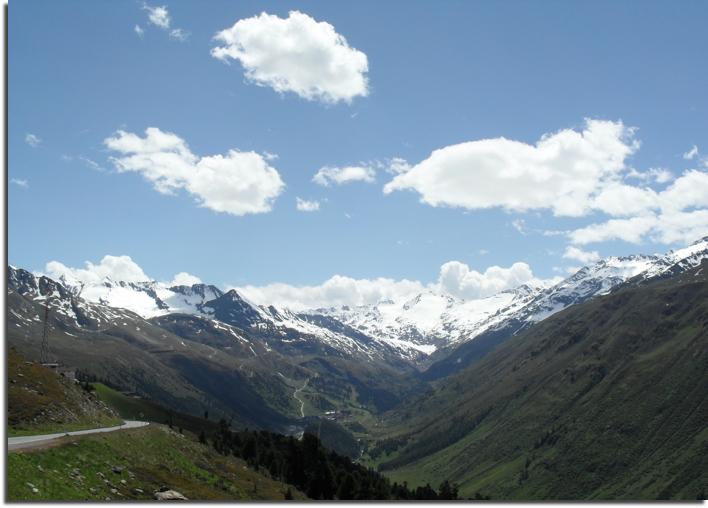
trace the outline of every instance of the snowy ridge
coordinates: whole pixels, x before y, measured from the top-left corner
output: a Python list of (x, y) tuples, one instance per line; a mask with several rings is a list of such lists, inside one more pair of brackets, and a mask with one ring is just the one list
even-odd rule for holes
[[(120, 308), (99, 304), (92, 304), (76, 296), (75, 292), (63, 285), (43, 276), (38, 277), (28, 271), (9, 266), (9, 273), (8, 290), (14, 290), (25, 298), (50, 306), (52, 312), (62, 316), (75, 326), (96, 329), (108, 326), (115, 322), (121, 322), (126, 319), (131, 319), (131, 313)], [(31, 320), (43, 323), (43, 316), (36, 316)]]
[(609, 293), (615, 287), (633, 277), (645, 272), (662, 258), (638, 255), (625, 257), (611, 257), (581, 269), (570, 277), (536, 296), (525, 308), (520, 311), (518, 319), (529, 322), (538, 322), (573, 304), (581, 303), (593, 297)]
[[(473, 339), (483, 333), (510, 327), (518, 330), (534, 324), (567, 307), (607, 293), (628, 280), (639, 281), (676, 274), (699, 265), (708, 255), (708, 236), (690, 246), (659, 256), (610, 257), (584, 268), (552, 287), (525, 285), (484, 298), (463, 300), (429, 290), (407, 299), (381, 301), (375, 305), (319, 309), (296, 314), (287, 309), (251, 302), (234, 290), (224, 292), (212, 285), (170, 286), (155, 281), (135, 282), (115, 281), (108, 278), (89, 285), (63, 278), (57, 281), (9, 266), (9, 289), (33, 301), (49, 301), (54, 311), (81, 327), (97, 328), (126, 323), (136, 315), (146, 319), (178, 314), (195, 316), (233, 336), (237, 341), (248, 342), (253, 337), (274, 347), (290, 348), (291, 354), (337, 354), (365, 359), (398, 360), (417, 363), (438, 350), (452, 347)], [(33, 316), (30, 321), (38, 321), (42, 316)]]
[(309, 322), (289, 310), (254, 304), (233, 289), (225, 293), (214, 286), (199, 284), (188, 286), (170, 286), (156, 281), (135, 282), (115, 281), (107, 277), (98, 283), (85, 284), (62, 277), (60, 282), (22, 270), (9, 267), (9, 287), (28, 299), (37, 301), (49, 299), (53, 310), (67, 318), (75, 326), (96, 329), (114, 324), (124, 325), (137, 315), (145, 319), (164, 317), (176, 314), (186, 314), (204, 318), (209, 325), (227, 332), (240, 342), (249, 341), (239, 330), (261, 336), (265, 339), (310, 349), (318, 344), (334, 354), (353, 355), (370, 360), (394, 357), (415, 360), (430, 349), (401, 340), (390, 343), (381, 343), (371, 339), (363, 341)]
[(384, 301), (370, 307), (320, 309), (312, 312), (331, 316), (354, 328), (380, 340), (392, 343), (403, 340), (424, 349), (419, 350), (430, 353), (441, 347), (466, 339), (472, 334), (478, 334), (504, 319), (505, 316), (524, 306), (536, 293), (537, 289), (532, 289), (528, 285), (512, 290), (504, 291), (486, 298), (465, 301), (428, 291), (402, 302)]
[(708, 237), (705, 237), (684, 248), (672, 251), (663, 256), (654, 264), (641, 274), (641, 278), (645, 280), (687, 270), (695, 267), (701, 264), (702, 260), (708, 257)]
[(383, 301), (371, 306), (318, 309), (309, 313), (331, 316), (352, 327), (380, 340), (391, 342), (404, 339), (417, 345), (439, 349), (471, 340), (485, 332), (513, 325), (517, 329), (532, 325), (570, 306), (607, 293), (619, 285), (635, 277), (644, 280), (676, 273), (698, 266), (702, 260), (708, 258), (708, 236), (690, 246), (659, 256), (640, 255), (608, 258), (581, 269), (571, 276), (552, 287), (534, 287), (526, 285), (485, 298), (463, 301), (428, 291), (404, 302)]

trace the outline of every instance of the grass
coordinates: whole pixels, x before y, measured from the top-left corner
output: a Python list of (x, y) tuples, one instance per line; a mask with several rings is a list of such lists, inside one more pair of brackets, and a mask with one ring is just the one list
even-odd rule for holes
[(14, 350), (10, 348), (7, 359), (8, 391), (8, 435), (13, 436), (32, 435), (119, 425), (123, 420), (99, 401), (96, 397), (84, 391), (72, 381), (64, 378), (37, 363), (27, 361)]
[(153, 401), (147, 399), (129, 396), (101, 383), (94, 383), (95, 392), (100, 399), (112, 408), (125, 419), (145, 421), (167, 424), (171, 422), (173, 427), (191, 431), (196, 434), (203, 430), (208, 433), (217, 428), (217, 422), (213, 420), (206, 420), (202, 418), (168, 409)]
[[(65, 439), (61, 446), (35, 451), (8, 454), (7, 493), (9, 501), (82, 501), (121, 500), (153, 500), (153, 492), (164, 486), (178, 491), (191, 500), (283, 500), (289, 487), (294, 499), (305, 499), (304, 495), (295, 489), (248, 468), (239, 458), (220, 456), (211, 448), (196, 441), (190, 436), (182, 435), (163, 426), (153, 424), (148, 427)], [(113, 471), (114, 466), (122, 468), (118, 473)]]

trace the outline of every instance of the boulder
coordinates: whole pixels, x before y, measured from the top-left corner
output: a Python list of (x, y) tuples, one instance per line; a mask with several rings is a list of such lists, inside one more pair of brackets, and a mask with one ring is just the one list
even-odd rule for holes
[(168, 490), (164, 491), (158, 491), (154, 493), (155, 500), (188, 500), (184, 495), (174, 490)]

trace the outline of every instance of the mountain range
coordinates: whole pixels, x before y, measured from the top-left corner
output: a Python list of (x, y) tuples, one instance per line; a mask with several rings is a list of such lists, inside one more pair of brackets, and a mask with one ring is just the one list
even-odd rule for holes
[[(28, 358), (39, 359), (42, 335), (47, 331), (51, 359), (126, 393), (156, 401), (175, 411), (226, 418), (235, 428), (253, 427), (291, 434), (324, 429), (334, 449), (344, 441), (351, 456), (398, 479), (421, 485), (424, 479), (456, 481), (464, 494), (499, 498), (684, 497), (704, 481), (689, 470), (702, 465), (697, 451), (708, 447), (705, 431), (705, 389), (695, 387), (706, 379), (705, 302), (708, 237), (685, 248), (654, 256), (611, 257), (582, 268), (558, 284), (526, 284), (482, 299), (462, 300), (430, 289), (408, 298), (358, 307), (333, 307), (299, 311), (255, 303), (234, 289), (226, 291), (212, 285), (171, 286), (155, 281), (133, 282), (104, 279), (90, 284), (64, 277), (57, 280), (10, 265), (8, 272), (7, 342)], [(661, 440), (662, 466), (652, 469), (646, 434)], [(631, 450), (613, 462), (609, 458), (625, 435)], [(589, 462), (582, 455), (593, 439), (604, 443)], [(579, 464), (598, 471), (578, 484)], [(659, 482), (639, 489), (638, 470)], [(686, 481), (665, 482), (671, 471), (678, 471)], [(649, 404), (643, 405), (641, 390), (655, 391)], [(666, 429), (683, 438), (671, 440)]]
[[(536, 323), (567, 307), (607, 293), (620, 284), (635, 277), (650, 278), (695, 266), (708, 254), (708, 237), (686, 248), (670, 252), (666, 255), (611, 257), (585, 267), (557, 284), (525, 284), (481, 299), (463, 300), (431, 289), (398, 301), (385, 300), (366, 306), (321, 308), (295, 313), (286, 308), (256, 304), (234, 289), (225, 292), (213, 285), (171, 286), (155, 281), (133, 282), (115, 281), (108, 277), (90, 284), (62, 276), (56, 282), (41, 276), (36, 280), (44, 280), (56, 287), (62, 303), (56, 311), (78, 320), (82, 305), (87, 309), (101, 309), (115, 318), (122, 312), (131, 311), (145, 319), (162, 319), (173, 314), (197, 316), (230, 330), (237, 337), (237, 328), (263, 338), (267, 348), (268, 337), (275, 346), (299, 341), (298, 347), (322, 348), (333, 353), (383, 359), (398, 355), (403, 360), (424, 364), (431, 357), (438, 357), (486, 332), (503, 328), (514, 322), (523, 327)], [(44, 294), (36, 288), (18, 286), (17, 273), (24, 272), (10, 266), (10, 287), (15, 286), (36, 301), (44, 299)], [(74, 307), (65, 306), (69, 300), (76, 302)]]

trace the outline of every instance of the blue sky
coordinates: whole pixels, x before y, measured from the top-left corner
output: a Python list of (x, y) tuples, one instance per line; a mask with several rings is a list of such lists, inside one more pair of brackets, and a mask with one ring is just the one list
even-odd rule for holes
[[(150, 10), (141, 2), (13, 2), (9, 11), (9, 262), (38, 271), (53, 259), (74, 268), (107, 255), (127, 255), (153, 278), (166, 281), (181, 270), (218, 285), (319, 284), (338, 273), (357, 279), (391, 278), (435, 282), (444, 263), (455, 260), (476, 271), (526, 262), (538, 278), (551, 278), (583, 262), (563, 255), (572, 246), (586, 257), (661, 252), (708, 232), (708, 196), (702, 191), (708, 150), (708, 70), (706, 66), (708, 5), (704, 2), (586, 2), (218, 2), (148, 2), (148, 8), (165, 6), (170, 18), (169, 28), (149, 21)], [(481, 187), (465, 176), (478, 170), (478, 144), (461, 154), (463, 167), (439, 165), (438, 178), (470, 186), (454, 204), (443, 192), (434, 206), (421, 200), (430, 189), (431, 166), (422, 164), (435, 150), (485, 139), (495, 140), (483, 157), (510, 153), (500, 138), (532, 145), (561, 131), (589, 138), (588, 118), (624, 126), (614, 135), (632, 148), (609, 174), (594, 179), (591, 201), (611, 182), (625, 184), (612, 196), (614, 204), (592, 204), (569, 215), (547, 199), (528, 211), (507, 203), (524, 191), (514, 178), (499, 186), (483, 208), (471, 197)], [(212, 57), (212, 48), (228, 45), (212, 39), (219, 32), (264, 12), (286, 20), (290, 11), (299, 11), (317, 23), (328, 22), (346, 41), (348, 50), (366, 54), (367, 72), (353, 73), (368, 80), (367, 92), (339, 100), (303, 97), (247, 78), (241, 61)], [(106, 144), (119, 130), (145, 139), (148, 126), (177, 136), (197, 159), (236, 150), (261, 154), (263, 164), (276, 170), (284, 185), (264, 212), (239, 215), (212, 210), (185, 184), (165, 196), (145, 176), (150, 168), (118, 169), (115, 160), (131, 156)], [(368, 167), (374, 180), (319, 186), (312, 178), (323, 167)], [(627, 232), (634, 223), (623, 223), (618, 233), (597, 235), (598, 241), (570, 234), (592, 224), (633, 220), (649, 224), (637, 239)], [(397, 176), (389, 170), (392, 158), (404, 159), (413, 169), (399, 189), (385, 194), (382, 189)], [(616, 203), (634, 202), (636, 189), (658, 203), (616, 212)], [(319, 211), (297, 211), (297, 198), (319, 202)], [(522, 150), (511, 161), (523, 165), (537, 157)], [(316, 51), (294, 67), (319, 66)], [(176, 27), (188, 34), (183, 42), (170, 34)], [(690, 169), (692, 179), (677, 182)], [(656, 197), (673, 185), (675, 192)]]

